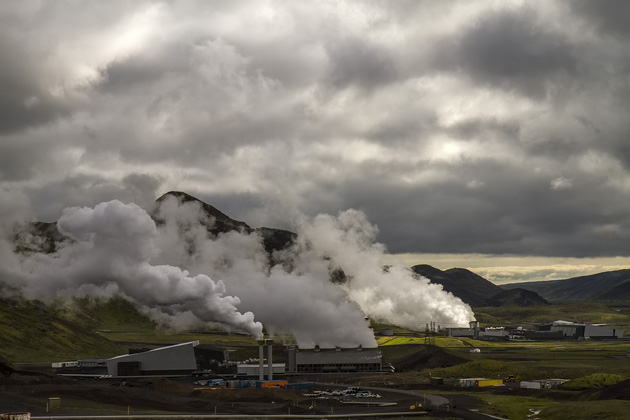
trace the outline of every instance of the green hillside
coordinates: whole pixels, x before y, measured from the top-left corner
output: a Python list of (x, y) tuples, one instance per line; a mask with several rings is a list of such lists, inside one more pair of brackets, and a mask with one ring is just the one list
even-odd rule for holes
[(102, 357), (112, 356), (123, 352), (124, 348), (98, 335), (81, 323), (73, 322), (62, 315), (64, 311), (60, 311), (53, 305), (48, 305), (40, 301), (29, 301), (22, 299), (0, 299), (0, 358), (12, 362), (40, 363), (81, 358)]

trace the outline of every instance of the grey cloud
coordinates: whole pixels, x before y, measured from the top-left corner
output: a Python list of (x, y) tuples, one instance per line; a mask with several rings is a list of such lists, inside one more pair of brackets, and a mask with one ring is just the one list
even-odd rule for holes
[[(196, 194), (236, 218), (252, 224), (290, 228), (300, 212), (314, 217), (319, 212), (334, 214), (351, 207), (363, 210), (380, 228), (380, 238), (394, 252), (484, 252), (555, 255), (625, 254), (628, 168), (628, 61), (622, 5), (613, 12), (612, 2), (531, 2), (522, 7), (482, 2), (322, 2), (312, 5), (255, 2), (187, 3), (82, 3), (72, 8), (60, 3), (0, 8), (2, 22), (0, 87), (5, 93), (0, 100), (0, 187), (18, 188), (28, 194), (40, 219), (54, 220), (64, 206), (91, 205), (114, 198), (149, 203), (163, 186)], [(142, 38), (142, 25), (135, 25), (124, 40), (118, 39), (121, 28), (156, 4), (156, 12), (139, 47), (117, 53), (117, 46)], [(61, 87), (77, 68), (96, 73), (63, 99), (48, 92)], [(572, 188), (551, 189), (556, 179), (570, 179)], [(587, 21), (599, 30), (576, 34), (576, 22), (585, 27)], [(441, 150), (442, 144), (458, 148), (451, 157)]]
[(153, 175), (132, 173), (118, 182), (95, 176), (73, 176), (56, 183), (49, 183), (43, 188), (32, 188), (25, 190), (30, 198), (38, 220), (45, 221), (56, 221), (65, 207), (82, 206), (93, 206), (113, 199), (117, 199), (127, 202), (132, 202), (146, 208), (151, 208), (156, 197), (157, 191), (161, 184), (161, 180)]
[(36, 70), (36, 58), (28, 56), (23, 49), (22, 41), (16, 36), (4, 30), (0, 30), (0, 61), (4, 63), (0, 67), (0, 86), (2, 86), (2, 93), (0, 97), (0, 136), (27, 128), (47, 123), (67, 114), (70, 110), (68, 104), (51, 96), (40, 84)]
[(547, 83), (553, 83), (558, 77), (575, 74), (578, 65), (573, 46), (563, 36), (548, 29), (539, 21), (536, 10), (528, 8), (513, 10), (502, 10), (483, 15), (469, 28), (436, 44), (436, 65), (455, 71), (460, 70), (477, 81), (489, 87), (495, 87), (507, 90), (515, 89), (528, 96), (540, 97), (545, 95), (548, 88)]
[(621, 0), (601, 0), (597, 1), (579, 0), (568, 2), (568, 6), (585, 20), (595, 25), (600, 31), (615, 35), (620, 35), (624, 37), (630, 34), (630, 28), (628, 24), (630, 20), (630, 5), (627, 1)]
[[(626, 229), (630, 219), (620, 211), (623, 199), (612, 197), (613, 192), (602, 183), (581, 178), (571, 190), (554, 191), (549, 188), (550, 177), (534, 172), (487, 160), (450, 167), (457, 175), (456, 180), (449, 180), (425, 186), (402, 186), (396, 182), (396, 173), (405, 173), (405, 168), (372, 169), (370, 176), (364, 171), (362, 180), (356, 179), (324, 188), (334, 188), (329, 192), (341, 202), (331, 201), (317, 211), (329, 211), (338, 205), (362, 209), (380, 229), (379, 240), (387, 244), (390, 252), (445, 252), (579, 256), (597, 255), (601, 256), (623, 254), (627, 242), (630, 238), (630, 230)], [(465, 180), (477, 177), (484, 185), (475, 189), (467, 188)], [(611, 232), (613, 223), (620, 223), (619, 228)]]
[(352, 85), (356, 85), (364, 89), (370, 90), (396, 79), (397, 73), (394, 63), (388, 52), (381, 47), (369, 43), (365, 40), (353, 38), (332, 41), (327, 47), (330, 60), (330, 72), (328, 79), (335, 88), (344, 88)]

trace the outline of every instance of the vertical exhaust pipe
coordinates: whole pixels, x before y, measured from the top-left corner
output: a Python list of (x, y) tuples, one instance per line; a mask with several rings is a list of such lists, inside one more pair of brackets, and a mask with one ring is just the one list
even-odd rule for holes
[(265, 341), (264, 340), (260, 340), (258, 341), (259, 347), (259, 380), (262, 381), (264, 380), (264, 345)]
[(272, 354), (273, 350), (272, 347), (273, 343), (273, 339), (267, 339), (266, 342), (268, 346), (268, 353), (267, 357), (268, 361), (268, 380), (271, 381), (273, 380), (273, 358)]

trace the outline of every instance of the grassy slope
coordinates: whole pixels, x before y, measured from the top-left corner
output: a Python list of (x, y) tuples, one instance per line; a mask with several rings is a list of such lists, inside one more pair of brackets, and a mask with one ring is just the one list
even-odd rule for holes
[(71, 321), (61, 316), (55, 308), (38, 301), (15, 300), (15, 301), (0, 301), (0, 357), (11, 362), (28, 362), (39, 363), (69, 359), (112, 356), (121, 353), (121, 346), (117, 345), (106, 339), (95, 334), (83, 325)]
[(68, 305), (62, 306), (58, 309), (64, 318), (80, 324), (92, 329), (121, 331), (130, 332), (137, 332), (154, 331), (157, 327), (156, 323), (143, 314), (131, 303), (120, 297), (115, 297), (106, 301), (101, 299), (96, 299), (88, 297), (76, 298)]
[(630, 412), (630, 401), (620, 400), (602, 400), (600, 401), (585, 401), (565, 402), (548, 406), (541, 411), (538, 417), (544, 420), (581, 420), (604, 419), (627, 419)]

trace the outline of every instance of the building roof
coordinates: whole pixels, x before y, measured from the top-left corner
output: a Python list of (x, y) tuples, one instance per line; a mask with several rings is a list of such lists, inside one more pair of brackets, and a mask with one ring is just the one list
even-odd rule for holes
[(192, 370), (196, 370), (197, 366), (193, 348), (198, 345), (198, 341), (193, 341), (164, 347), (153, 349), (146, 352), (116, 356), (107, 360), (108, 372), (111, 375), (115, 375), (115, 368), (119, 362), (140, 362), (142, 371)]
[(296, 363), (301, 365), (306, 364), (311, 364), (315, 365), (320, 364), (364, 364), (381, 363), (382, 359), (381, 351), (377, 348), (364, 348), (360, 350), (356, 348), (344, 348), (340, 349), (322, 349), (318, 350), (312, 349), (299, 349), (296, 353)]
[(155, 348), (142, 353), (128, 354), (116, 356), (106, 360), (113, 360), (121, 358), (126, 358), (132, 356), (147, 354), (153, 352), (168, 351), (180, 347), (190, 346), (195, 347), (199, 344), (199, 340), (188, 342), (180, 343), (168, 346)]

